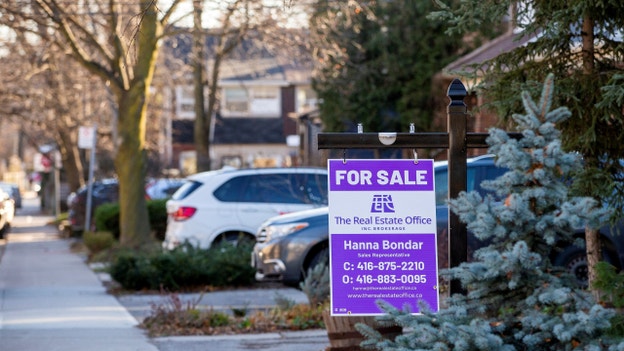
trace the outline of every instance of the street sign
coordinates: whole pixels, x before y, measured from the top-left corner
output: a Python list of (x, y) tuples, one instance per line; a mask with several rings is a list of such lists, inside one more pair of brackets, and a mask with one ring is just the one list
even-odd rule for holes
[(329, 213), (331, 312), (332, 316), (361, 315), (383, 315), (376, 302), (382, 299), (401, 310), (407, 303), (415, 314), (419, 312), (418, 300), (426, 302), (431, 310), (437, 311), (439, 303), (437, 269), (436, 210), (433, 160), (328, 160), (329, 178)]
[(87, 194), (85, 218), (85, 223), (84, 230), (88, 232), (91, 228), (91, 214), (92, 202), (93, 180), (93, 174), (95, 165), (96, 151), (96, 142), (97, 126), (96, 124), (92, 126), (83, 126), (79, 127), (79, 133), (78, 144), (79, 148), (90, 149), (89, 168)]
[(96, 130), (94, 126), (81, 126), (79, 128), (78, 143), (78, 147), (82, 149), (90, 149), (94, 147), (95, 143), (95, 130)]

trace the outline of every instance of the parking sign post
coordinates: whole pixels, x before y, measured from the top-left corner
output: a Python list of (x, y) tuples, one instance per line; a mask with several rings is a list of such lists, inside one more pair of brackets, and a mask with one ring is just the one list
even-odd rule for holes
[(78, 144), (80, 148), (90, 149), (89, 167), (88, 174), (88, 183), (84, 226), (83, 230), (86, 231), (90, 230), (91, 218), (92, 200), (93, 178), (95, 163), (97, 139), (97, 123), (90, 127), (79, 127), (79, 138)]

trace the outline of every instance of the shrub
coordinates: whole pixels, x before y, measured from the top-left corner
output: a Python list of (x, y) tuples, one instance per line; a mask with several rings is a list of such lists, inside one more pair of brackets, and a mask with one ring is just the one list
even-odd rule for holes
[(162, 287), (177, 290), (183, 288), (195, 288), (207, 285), (215, 285), (211, 276), (209, 267), (212, 263), (208, 256), (208, 251), (195, 248), (190, 245), (186, 245), (171, 251), (166, 251), (157, 253), (151, 256), (151, 266), (159, 273), (159, 280), (158, 284), (148, 288), (155, 289)]
[(154, 237), (159, 241), (163, 241), (165, 236), (167, 223), (166, 199), (160, 199), (156, 200), (147, 200), (147, 207), (151, 229)]
[(83, 233), (83, 242), (89, 251), (91, 255), (95, 255), (99, 253), (112, 248), (116, 242), (115, 238), (111, 232), (107, 232), (103, 231), (93, 232), (88, 231)]
[(189, 289), (195, 289), (205, 286), (247, 286), (253, 284), (254, 271), (249, 262), (251, 247), (247, 245), (236, 245), (224, 244), (213, 247), (207, 250), (197, 248), (187, 244), (170, 251), (162, 251), (147, 253), (127, 251), (119, 254), (113, 261), (110, 268), (111, 277), (126, 289), (133, 290), (149, 289), (156, 290), (163, 288), (172, 290)]
[(200, 295), (197, 300), (184, 303), (177, 294), (168, 294), (167, 304), (152, 304), (152, 313), (140, 325), (149, 331), (150, 336), (177, 335), (182, 335), (193, 334), (204, 329), (213, 329), (216, 327), (223, 327), (231, 324), (231, 319), (226, 313), (209, 310), (205, 311), (199, 309), (199, 303), (203, 295)]
[(310, 268), (303, 282), (300, 283), (300, 288), (307, 296), (310, 306), (317, 306), (326, 302), (329, 301), (330, 291), (330, 282), (328, 262), (327, 258), (320, 262), (314, 267)]
[(614, 337), (624, 337), (624, 316), (622, 312), (624, 309), (624, 272), (618, 272), (617, 268), (606, 262), (603, 261), (596, 264), (596, 268), (597, 276), (594, 282), (594, 286), (600, 293), (600, 301), (603, 305), (612, 306), (617, 309), (620, 313), (617, 314), (610, 320), (611, 326), (607, 334)]
[(289, 326), (289, 329), (296, 330), (314, 329), (321, 328), (326, 328), (323, 319), (323, 311), (329, 308), (327, 303), (314, 306), (303, 304), (297, 304), (290, 309), (283, 312), (283, 318), (285, 319), (285, 323)]
[[(119, 203), (107, 203), (99, 206), (96, 210), (94, 215), (94, 219), (97, 230), (104, 231), (108, 231), (112, 233), (116, 239), (119, 239), (120, 234), (119, 219)], [(147, 207), (150, 225), (154, 238), (160, 241), (163, 241), (165, 236), (167, 220), (166, 205), (166, 199), (160, 199), (158, 200), (147, 200)]]
[(112, 233), (115, 239), (119, 239), (120, 235), (119, 216), (119, 212), (120, 212), (118, 203), (106, 203), (97, 207), (94, 214), (94, 218), (95, 226), (98, 231), (106, 231)]
[(158, 286), (159, 280), (159, 272), (152, 266), (148, 255), (130, 251), (122, 251), (116, 255), (109, 269), (110, 276), (124, 288), (130, 290), (152, 289)]
[(253, 245), (251, 243), (241, 242), (237, 245), (233, 245), (225, 242), (209, 248), (210, 265), (208, 274), (212, 277), (212, 284), (216, 286), (246, 286), (251, 285), (254, 281), (255, 270), (250, 264), (250, 257)]
[(194, 300), (183, 301), (177, 293), (167, 293), (165, 303), (152, 304), (151, 314), (142, 321), (141, 327), (147, 329), (149, 336), (186, 335), (206, 335), (244, 333), (273, 332), (280, 330), (299, 330), (324, 328), (323, 317), (323, 311), (327, 309), (328, 305), (321, 305), (313, 307), (306, 304), (288, 304), (287, 308), (277, 308), (267, 311), (258, 311), (248, 315), (246, 308), (239, 311), (232, 310), (233, 316), (210, 309), (201, 308), (200, 303), (204, 295), (202, 293)]

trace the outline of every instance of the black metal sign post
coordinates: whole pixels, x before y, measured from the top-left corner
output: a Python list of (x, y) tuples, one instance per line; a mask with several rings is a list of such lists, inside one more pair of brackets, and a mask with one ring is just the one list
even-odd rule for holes
[[(402, 148), (412, 149), (425, 148), (446, 148), (448, 155), (448, 198), (456, 198), (460, 192), (466, 190), (466, 182), (467, 170), (466, 161), (468, 148), (484, 148), (488, 147), (486, 140), (488, 133), (467, 132), (467, 107), (464, 102), (467, 92), (464, 86), (459, 79), (454, 79), (449, 86), (447, 95), (450, 99), (450, 103), (447, 107), (447, 132), (407, 133), (318, 133), (318, 149), (369, 149)], [(467, 233), (466, 226), (460, 222), (458, 216), (449, 210), (448, 232), (449, 236), (449, 267), (455, 267), (467, 260)], [(459, 281), (452, 281), (450, 288), (451, 293), (461, 293), (462, 289)]]

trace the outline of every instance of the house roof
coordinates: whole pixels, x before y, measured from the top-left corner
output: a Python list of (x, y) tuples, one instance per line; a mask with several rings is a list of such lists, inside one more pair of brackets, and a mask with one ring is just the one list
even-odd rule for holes
[(486, 68), (486, 62), (504, 53), (506, 53), (523, 46), (530, 41), (537, 35), (519, 34), (513, 31), (509, 31), (504, 34), (486, 43), (468, 54), (463, 56), (446, 66), (442, 71), (445, 74), (452, 74), (452, 72), (463, 71), (471, 68), (471, 66), (483, 64), (482, 68)]
[(232, 59), (223, 61), (220, 72), (221, 82), (225, 83), (229, 81), (251, 81), (256, 80), (285, 81), (285, 78), (282, 67), (280, 66), (275, 58), (253, 58), (244, 60)]
[[(487, 62), (495, 58), (504, 53), (512, 51), (540, 38), (544, 33), (541, 31), (529, 33), (510, 30), (502, 35), (488, 42), (466, 55), (465, 55), (454, 61), (441, 70), (441, 74), (448, 76), (456, 76), (452, 72), (471, 71), (477, 66), (482, 69), (487, 69)], [(581, 51), (580, 34), (580, 28), (576, 23), (570, 26), (570, 33), (576, 33), (572, 37), (572, 51)], [(601, 34), (605, 37), (615, 41), (622, 41), (624, 31), (620, 30)]]
[(251, 58), (242, 60), (238, 59), (228, 59), (223, 61), (220, 72), (220, 85), (239, 84), (252, 83), (265, 85), (268, 83), (283, 85), (310, 83), (312, 68), (308, 67), (292, 62), (283, 62), (279, 58), (271, 57), (263, 57), (261, 58)]
[[(187, 30), (182, 30), (174, 36), (168, 36), (164, 39), (163, 44), (164, 51), (173, 59), (179, 60), (187, 64), (191, 63), (192, 54), (193, 37), (191, 32)], [(255, 57), (271, 57), (266, 50), (258, 49), (251, 40), (243, 40), (228, 56), (233, 58), (244, 59), (248, 58), (252, 55)], [(205, 36), (205, 54), (207, 58), (214, 54), (215, 49), (218, 45), (218, 37), (214, 35), (208, 30)]]
[[(267, 50), (257, 39), (245, 39), (231, 52), (222, 61), (219, 74), (221, 83), (234, 82), (249, 82), (257, 80), (286, 82), (290, 84), (310, 83), (312, 67), (311, 56), (308, 49), (303, 44), (299, 45), (277, 46), (271, 51)], [(176, 35), (165, 39), (163, 45), (165, 49), (165, 64), (169, 67), (176, 67), (180, 63), (189, 64), (192, 50), (192, 36), (190, 32), (183, 31)], [(208, 67), (212, 66), (212, 59), (217, 42), (217, 37), (207, 30), (205, 38), (205, 48)], [(298, 37), (303, 34), (300, 30), (292, 29), (292, 37)]]

